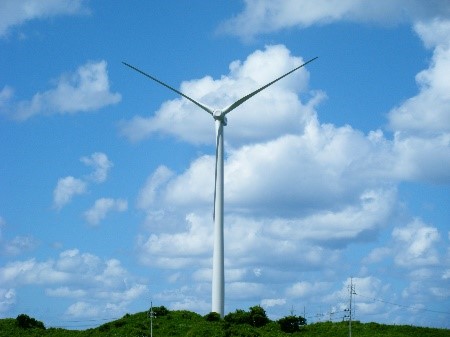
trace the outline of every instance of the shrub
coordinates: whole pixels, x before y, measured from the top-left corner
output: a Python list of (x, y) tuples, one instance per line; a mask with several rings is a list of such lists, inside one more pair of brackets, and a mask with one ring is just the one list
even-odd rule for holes
[(254, 307), (250, 307), (250, 313), (251, 325), (255, 327), (261, 327), (265, 325), (270, 322), (270, 321), (264, 309), (260, 306), (252, 306)]
[(247, 312), (241, 309), (237, 309), (234, 313), (228, 313), (224, 318), (225, 322), (226, 322), (230, 324), (247, 324), (251, 325), (251, 320), (250, 313)]
[(158, 317), (165, 316), (169, 314), (169, 310), (165, 307), (164, 306), (161, 306), (157, 307), (153, 307), (152, 309), (155, 316)]
[(203, 317), (207, 320), (206, 321), (212, 322), (216, 321), (220, 321), (221, 319), (220, 314), (215, 312), (211, 312), (206, 315)]
[(246, 324), (241, 324), (243, 325), (236, 325), (228, 327), (225, 331), (225, 336), (228, 337), (260, 337), (261, 335), (260, 333), (250, 326)]
[(45, 329), (45, 327), (43, 323), (39, 321), (24, 314), (21, 314), (17, 316), (16, 321), (17, 326), (24, 329), (36, 328), (41, 329)]
[(278, 320), (278, 322), (282, 331), (288, 333), (293, 333), (299, 331), (301, 326), (306, 325), (306, 319), (301, 316), (296, 316), (290, 315), (292, 316), (287, 316)]

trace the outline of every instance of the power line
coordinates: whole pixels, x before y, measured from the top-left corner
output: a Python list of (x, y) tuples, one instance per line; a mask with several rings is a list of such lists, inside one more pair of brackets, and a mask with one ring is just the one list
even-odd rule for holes
[(375, 301), (391, 305), (407, 309), (417, 310), (443, 314), (450, 315), (450, 312), (441, 311), (437, 310), (422, 308), (400, 304), (392, 302), (377, 298), (375, 298), (359, 294), (360, 293), (355, 293), (355, 295), (369, 299)]

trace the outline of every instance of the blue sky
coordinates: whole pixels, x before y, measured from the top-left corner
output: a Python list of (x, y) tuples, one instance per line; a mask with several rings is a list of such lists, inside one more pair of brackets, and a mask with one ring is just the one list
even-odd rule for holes
[(208, 105), (222, 108), (316, 55), (317, 60), (246, 102), (230, 114), (225, 132), (225, 220), (226, 312), (261, 304), (272, 319), (305, 312), (309, 323), (329, 318), (340, 322), (348, 306), (350, 278), (355, 286), (356, 320), (450, 328), (450, 238), (448, 206), (450, 202), (450, 5), (443, 1), (371, 1), (353, 0), (342, 3), (323, 1), (256, 0), (238, 1), (161, 1), (109, 2), (74, 0), (47, 1), (5, 0), (0, 6), (0, 317), (14, 317), (25, 312), (49, 325), (84, 329), (129, 313), (147, 310), (151, 302), (173, 309), (188, 309), (205, 315), (211, 309), (212, 215), (214, 175), (214, 122), (207, 113), (121, 64), (122, 60), (133, 64)]

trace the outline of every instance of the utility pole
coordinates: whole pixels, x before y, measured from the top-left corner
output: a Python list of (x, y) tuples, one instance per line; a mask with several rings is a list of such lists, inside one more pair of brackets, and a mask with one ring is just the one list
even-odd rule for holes
[(352, 278), (351, 279), (351, 280), (349, 288), (350, 295), (349, 310), (349, 337), (352, 337), (351, 323), (352, 323), (352, 310), (353, 295), (356, 294), (355, 291), (355, 286), (353, 285)]
[(290, 315), (293, 316), (294, 316), (295, 310), (294, 311), (294, 307), (292, 304), (290, 311)]
[(149, 310), (150, 326), (150, 337), (153, 337), (152, 330), (153, 330), (153, 326), (152, 322), (153, 320), (154, 314), (152, 306), (152, 301), (151, 303), (150, 310)]

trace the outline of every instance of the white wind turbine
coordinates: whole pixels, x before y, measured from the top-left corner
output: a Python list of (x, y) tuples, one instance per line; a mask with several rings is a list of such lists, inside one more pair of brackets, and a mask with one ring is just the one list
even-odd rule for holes
[(318, 58), (319, 57), (315, 57), (256, 90), (241, 98), (224, 109), (216, 110), (206, 106), (193, 99), (176, 89), (126, 62), (121, 62), (125, 65), (182, 96), (210, 114), (215, 119), (216, 137), (216, 150), (215, 173), (214, 204), (214, 211), (213, 215), (214, 225), (214, 241), (213, 264), (212, 291), (212, 312), (217, 312), (222, 318), (224, 315), (224, 234), (223, 230), (224, 216), (224, 173), (223, 126), (227, 125), (226, 115), (253, 96), (271, 85)]

